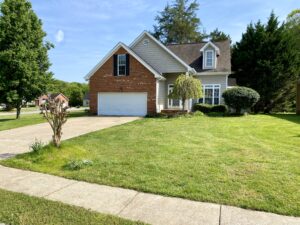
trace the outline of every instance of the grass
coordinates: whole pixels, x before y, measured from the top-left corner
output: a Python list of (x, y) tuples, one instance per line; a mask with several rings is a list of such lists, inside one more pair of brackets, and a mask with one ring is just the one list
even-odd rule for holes
[(64, 225), (80, 225), (84, 224), (95, 225), (142, 225), (142, 223), (132, 222), (112, 216), (105, 215), (91, 211), (78, 207), (71, 206), (57, 202), (35, 197), (31, 197), (26, 195), (2, 190), (0, 188), (0, 224), (27, 225)]
[[(21, 117), (19, 120), (15, 119), (15, 115), (5, 116), (1, 116), (0, 114), (0, 131), (5, 130), (21, 127), (29, 125), (32, 125), (47, 122), (46, 119), (43, 118), (43, 115), (39, 114), (26, 114), (22, 115), (21, 113)], [(69, 117), (78, 117), (87, 115), (88, 114), (84, 111), (72, 111), (74, 112), (70, 112)]]
[[(62, 148), (58, 150), (51, 146), (47, 146), (40, 154), (29, 153), (1, 162), (3, 165), (43, 172), (74, 179), (95, 183), (134, 189), (141, 191), (185, 198), (200, 201), (212, 202), (288, 215), (300, 216), (300, 169), (299, 165), (300, 153), (300, 116), (291, 115), (257, 115), (241, 117), (202, 117), (163, 119), (146, 119), (88, 134), (63, 142)], [(71, 170), (66, 166), (73, 160), (91, 160), (93, 165), (85, 166), (77, 170)]]
[[(21, 109), (21, 112), (26, 112), (39, 111), (39, 107), (25, 107)], [(0, 116), (1, 114), (1, 113), (5, 113), (16, 112), (16, 109), (15, 108), (10, 111), (7, 111), (3, 109), (0, 109)]]

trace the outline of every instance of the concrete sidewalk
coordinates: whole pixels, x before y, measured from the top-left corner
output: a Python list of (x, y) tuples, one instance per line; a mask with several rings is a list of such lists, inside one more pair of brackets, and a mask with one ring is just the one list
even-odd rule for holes
[[(42, 124), (31, 125), (13, 129), (8, 130), (0, 131), (0, 160), (3, 159), (15, 156), (15, 155), (28, 152), (30, 150), (29, 146), (36, 140), (40, 140), (44, 143), (48, 143), (51, 139), (53, 134), (50, 125), (47, 123), (40, 123)], [(119, 125), (133, 121), (139, 119), (139, 117), (92, 117), (84, 116), (86, 117), (70, 118), (63, 127), (63, 131), (62, 140), (64, 140), (79, 136), (88, 133), (117, 125)]]
[(143, 193), (132, 190), (106, 186), (77, 181), (40, 173), (21, 170), (0, 166), (0, 188), (3, 189), (27, 194), (86, 208), (102, 213), (110, 214), (132, 220), (137, 220), (155, 225), (300, 225), (300, 218), (284, 216), (268, 213), (215, 204), (198, 202), (177, 198), (166, 197), (157, 195)]

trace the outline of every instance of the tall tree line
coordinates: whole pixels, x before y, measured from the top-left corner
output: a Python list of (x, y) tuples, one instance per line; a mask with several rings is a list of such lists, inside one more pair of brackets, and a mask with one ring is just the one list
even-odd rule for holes
[(259, 21), (256, 23), (250, 23), (247, 27), (246, 32), (242, 35), (242, 39), (233, 46), (232, 59), (232, 66), (239, 85), (250, 87), (258, 91), (261, 96), (260, 100), (255, 107), (255, 112), (260, 112), (269, 113), (274, 110), (278, 111), (289, 110), (295, 102), (296, 91), (295, 88), (297, 79), (299, 79), (300, 68), (299, 45), (299, 34), (295, 34), (294, 29), (295, 25), (290, 25), (279, 22), (278, 17), (272, 12), (266, 24)]

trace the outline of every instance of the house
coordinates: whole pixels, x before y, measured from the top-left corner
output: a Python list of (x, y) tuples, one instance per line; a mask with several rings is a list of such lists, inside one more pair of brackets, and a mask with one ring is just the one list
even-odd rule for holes
[(85, 94), (83, 98), (83, 107), (89, 107), (89, 103), (90, 101), (89, 96), (89, 92), (85, 93)]
[(184, 74), (189, 75), (201, 80), (203, 87), (204, 97), (200, 99), (193, 99), (188, 102), (186, 108), (191, 109), (192, 105), (197, 102), (215, 105), (223, 104), (222, 94), (228, 87), (228, 77), (231, 73), (230, 41), (214, 42), (209, 42), (182, 44), (177, 44), (165, 46), (145, 30), (128, 46), (120, 42), (86, 75), (85, 79), (89, 81), (90, 95), (90, 108), (91, 112), (99, 115), (128, 115), (141, 116), (158, 113), (162, 110), (171, 109), (178, 109), (183, 106), (180, 100), (168, 99), (168, 94), (172, 92), (174, 82), (179, 74)]
[(66, 96), (61, 93), (54, 93), (52, 94), (46, 94), (42, 95), (37, 99), (35, 101), (35, 105), (39, 107), (40, 107), (48, 100), (52, 99), (56, 100), (58, 99), (64, 103), (64, 106), (68, 106), (69, 104), (69, 100)]

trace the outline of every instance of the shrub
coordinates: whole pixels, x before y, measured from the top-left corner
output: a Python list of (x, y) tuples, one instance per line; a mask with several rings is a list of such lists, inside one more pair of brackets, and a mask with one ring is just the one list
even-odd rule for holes
[(204, 116), (204, 113), (200, 111), (197, 111), (193, 113), (193, 116), (198, 117)]
[(204, 113), (208, 113), (212, 111), (211, 110), (212, 106), (211, 105), (203, 104), (194, 104), (193, 109), (193, 111), (199, 111)]
[(67, 163), (64, 167), (65, 169), (72, 170), (79, 170), (87, 166), (89, 166), (93, 164), (94, 163), (90, 160), (83, 159), (85, 160), (72, 160)]
[(250, 88), (244, 87), (234, 87), (236, 88), (229, 89), (224, 92), (222, 96), (224, 99), (227, 106), (233, 108), (237, 114), (241, 114), (242, 109), (243, 110), (247, 110), (249, 109), (257, 103), (260, 97), (260, 95), (254, 90)]
[(30, 148), (33, 152), (38, 153), (43, 149), (44, 145), (44, 143), (43, 143), (39, 140), (35, 139), (35, 142), (30, 145)]
[(211, 112), (213, 112), (226, 113), (227, 112), (227, 108), (226, 105), (214, 105), (213, 107), (212, 105)]

